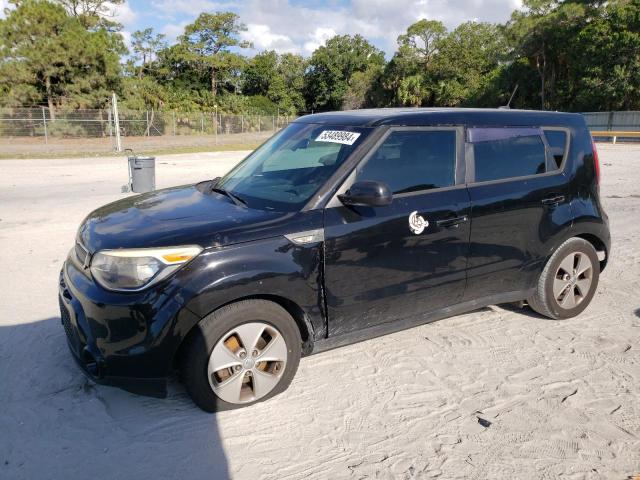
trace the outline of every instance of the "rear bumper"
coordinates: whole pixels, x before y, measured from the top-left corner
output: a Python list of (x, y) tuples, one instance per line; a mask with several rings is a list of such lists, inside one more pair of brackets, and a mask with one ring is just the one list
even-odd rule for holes
[(76, 361), (86, 375), (97, 383), (115, 386), (134, 393), (157, 397), (167, 396), (167, 377), (172, 369), (173, 357), (183, 337), (175, 332), (181, 330), (175, 326), (182, 321), (191, 324), (196, 319), (195, 315), (186, 309), (165, 291), (149, 291), (133, 295), (108, 292), (98, 286), (72, 262), (67, 260), (60, 274), (59, 285), (59, 300), (62, 324), (66, 334), (68, 346)]

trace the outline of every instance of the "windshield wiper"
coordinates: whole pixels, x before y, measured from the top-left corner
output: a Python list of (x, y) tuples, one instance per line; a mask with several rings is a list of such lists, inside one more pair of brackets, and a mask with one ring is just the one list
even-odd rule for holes
[(235, 194), (228, 191), (222, 188), (213, 186), (210, 191), (214, 192), (227, 196), (235, 205), (247, 207), (247, 202), (243, 199)]

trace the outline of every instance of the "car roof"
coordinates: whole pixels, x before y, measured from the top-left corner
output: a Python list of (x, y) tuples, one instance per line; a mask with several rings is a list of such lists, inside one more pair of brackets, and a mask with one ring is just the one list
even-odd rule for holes
[(308, 115), (299, 118), (294, 122), (349, 126), (372, 127), (384, 125), (393, 126), (465, 125), (470, 126), (502, 126), (506, 125), (519, 126), (571, 126), (582, 127), (586, 125), (582, 114), (531, 110), (521, 110), (501, 108), (484, 109), (472, 108), (378, 108), (356, 110), (327, 112)]

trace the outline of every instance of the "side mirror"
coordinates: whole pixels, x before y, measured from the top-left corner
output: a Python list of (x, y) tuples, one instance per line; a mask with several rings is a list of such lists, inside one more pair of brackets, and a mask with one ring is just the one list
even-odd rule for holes
[(338, 196), (339, 200), (345, 205), (350, 206), (361, 206), (376, 207), (385, 206), (391, 204), (393, 197), (387, 185), (381, 182), (373, 181), (360, 181), (353, 184), (346, 193)]

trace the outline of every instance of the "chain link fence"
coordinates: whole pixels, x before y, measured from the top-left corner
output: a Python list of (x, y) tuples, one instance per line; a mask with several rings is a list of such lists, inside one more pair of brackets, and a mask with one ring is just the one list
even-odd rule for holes
[[(239, 115), (218, 114), (214, 112), (141, 111), (121, 110), (117, 116), (121, 137), (152, 137), (170, 135), (226, 135), (250, 133), (272, 133), (289, 124), (295, 117), (291, 116)], [(50, 140), (76, 138), (103, 138), (115, 136), (116, 123), (113, 117), (111, 109), (61, 110), (54, 112), (45, 107), (36, 108), (0, 108), (0, 139), (41, 138), (45, 143)], [(632, 111), (593, 112), (583, 113), (591, 130), (617, 130), (640, 131), (640, 112)]]
[(231, 115), (214, 112), (144, 111), (119, 110), (117, 120), (111, 109), (63, 110), (50, 111), (47, 107), (34, 108), (0, 108), (0, 142), (5, 157), (11, 151), (22, 154), (30, 152), (38, 153), (70, 151), (68, 147), (86, 148), (88, 152), (104, 152), (116, 150), (118, 130), (121, 138), (121, 148), (138, 147), (157, 149), (212, 145), (254, 145), (263, 141), (297, 117), (278, 115)]
[[(105, 153), (117, 150), (117, 136), (119, 132), (121, 149), (132, 148), (139, 150), (184, 150), (190, 148), (204, 149), (218, 145), (228, 148), (253, 148), (296, 118), (292, 116), (276, 115), (231, 115), (214, 112), (144, 111), (120, 110), (116, 120), (113, 109), (71, 110), (60, 109), (52, 111), (45, 107), (31, 108), (0, 108), (0, 157), (57, 154), (72, 154), (76, 155)], [(640, 112), (595, 112), (583, 113), (591, 131), (640, 131)], [(626, 141), (639, 141), (640, 139), (620, 137)]]
[[(118, 121), (121, 136), (204, 135), (274, 132), (291, 122), (295, 117), (290, 116), (238, 115), (219, 114), (214, 112), (138, 111), (121, 110), (118, 115)], [(46, 143), (49, 139), (66, 138), (85, 138), (110, 137), (115, 135), (116, 122), (110, 110), (62, 110), (54, 112), (43, 108), (9, 108), (0, 109), (0, 137), (8, 138), (23, 137), (41, 137)]]

